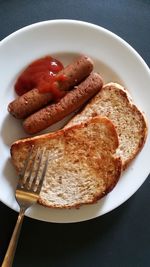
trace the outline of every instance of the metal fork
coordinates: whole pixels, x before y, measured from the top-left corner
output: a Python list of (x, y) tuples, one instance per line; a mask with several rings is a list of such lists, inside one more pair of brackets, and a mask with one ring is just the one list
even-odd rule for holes
[[(9, 245), (4, 259), (2, 265), (2, 267), (10, 267), (12, 266), (15, 253), (20, 233), (21, 228), (26, 210), (30, 207), (37, 202), (39, 195), (43, 182), (46, 173), (48, 162), (48, 154), (45, 149), (41, 150), (40, 148), (36, 149), (32, 146), (29, 156), (26, 161), (24, 167), (19, 176), (19, 180), (16, 189), (15, 197), (20, 207), (20, 211), (18, 217)], [(45, 161), (44, 158), (44, 154), (45, 156)]]

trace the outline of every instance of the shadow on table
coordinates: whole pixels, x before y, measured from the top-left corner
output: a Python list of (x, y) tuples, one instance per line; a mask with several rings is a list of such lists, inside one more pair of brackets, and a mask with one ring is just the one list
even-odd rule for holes
[[(61, 267), (78, 266), (81, 259), (81, 267), (83, 259), (85, 261), (86, 257), (89, 258), (89, 254), (94, 254), (94, 250), (98, 248), (103, 249), (109, 242), (107, 241), (113, 239), (114, 233), (118, 226), (120, 221), (124, 215), (126, 207), (128, 209), (128, 202), (127, 202), (119, 208), (112, 212), (104, 216), (88, 221), (79, 223), (65, 224), (59, 224), (47, 223), (41, 222), (26, 218), (22, 231), (21, 238), (20, 238), (15, 260), (15, 266), (38, 266), (43, 267), (50, 266)], [(95, 266), (90, 264), (86, 266)]]

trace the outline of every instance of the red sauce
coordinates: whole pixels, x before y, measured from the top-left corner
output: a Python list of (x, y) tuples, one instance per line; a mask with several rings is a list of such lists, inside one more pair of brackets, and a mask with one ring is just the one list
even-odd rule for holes
[(44, 93), (51, 92), (53, 95), (55, 99), (57, 99), (61, 98), (64, 94), (64, 92), (61, 92), (58, 87), (59, 81), (63, 81), (67, 79), (66, 78), (63, 74), (58, 77), (55, 75), (64, 68), (62, 63), (54, 58), (51, 57), (51, 56), (47, 56), (42, 58), (35, 61), (28, 66), (19, 77), (15, 85), (15, 89), (16, 93), (20, 96), (32, 89), (34, 88), (38, 88), (40, 93)]

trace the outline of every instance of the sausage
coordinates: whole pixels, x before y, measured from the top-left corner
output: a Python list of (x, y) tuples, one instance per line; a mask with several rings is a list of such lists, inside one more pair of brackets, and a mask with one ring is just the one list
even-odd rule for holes
[[(84, 56), (81, 56), (71, 64), (67, 66), (55, 76), (55, 85), (60, 91), (61, 98), (64, 94), (63, 91), (67, 91), (71, 89), (75, 86), (77, 85), (89, 75), (93, 69), (93, 64), (92, 60), (88, 57)], [(52, 93), (43, 93), (39, 92), (39, 90), (35, 88), (19, 97), (8, 105), (8, 110), (12, 115), (18, 119), (23, 119), (27, 117), (35, 112), (45, 106), (53, 100), (53, 96)], [(62, 81), (61, 80), (61, 79), (62, 75), (63, 75), (67, 78)], [(60, 76), (60, 81), (59, 79)]]
[(53, 94), (49, 93), (40, 94), (38, 89), (34, 88), (36, 89), (33, 89), (24, 94), (12, 102), (8, 105), (8, 110), (15, 118), (20, 119), (26, 118), (28, 116), (34, 112), (38, 110), (42, 107), (47, 105), (52, 99), (52, 95)]
[(45, 129), (55, 123), (59, 121), (72, 112), (76, 110), (89, 100), (92, 97), (102, 88), (103, 83), (102, 79), (100, 75), (96, 73), (91, 73), (83, 82), (63, 97), (58, 103), (50, 105), (31, 115), (24, 121), (23, 126), (25, 131), (29, 134), (35, 134)]
[(56, 76), (56, 80), (60, 77), (63, 75), (67, 78), (61, 82), (58, 83), (57, 81), (56, 82), (59, 87), (59, 89), (63, 91), (67, 91), (77, 85), (82, 81), (92, 72), (93, 68), (93, 62), (89, 57), (85, 56), (81, 56), (75, 60), (72, 64), (70, 64), (60, 71)]

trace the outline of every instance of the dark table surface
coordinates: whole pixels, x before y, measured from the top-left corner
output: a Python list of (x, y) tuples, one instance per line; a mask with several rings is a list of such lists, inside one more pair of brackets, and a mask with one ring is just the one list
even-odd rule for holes
[[(47, 266), (58, 267), (78, 267), (82, 266), (91, 267), (96, 267), (100, 266), (105, 267), (146, 267), (150, 266), (150, 180), (150, 175), (140, 189), (125, 203), (113, 211), (101, 217), (86, 222), (71, 224), (59, 224), (47, 223), (25, 218), (13, 266), (26, 267), (34, 266), (39, 267)], [(150, 67), (150, 0), (59, 0), (0, 0), (0, 40), (21, 27), (40, 21), (62, 18), (81, 20), (91, 22), (104, 27), (114, 32), (131, 44), (136, 49)], [(17, 218), (17, 213), (0, 203), (0, 264), (3, 258)]]

